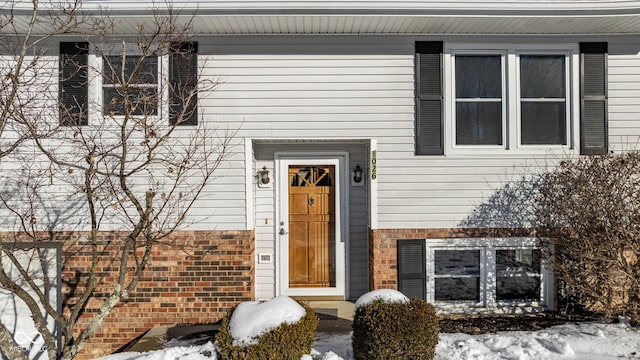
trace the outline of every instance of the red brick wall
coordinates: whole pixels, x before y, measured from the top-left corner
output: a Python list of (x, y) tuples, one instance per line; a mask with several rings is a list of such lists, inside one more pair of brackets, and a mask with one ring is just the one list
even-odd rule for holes
[[(254, 295), (254, 231), (185, 231), (174, 234), (165, 245), (156, 245), (144, 275), (133, 293), (110, 314), (99, 332), (84, 348), (77, 359), (89, 359), (111, 353), (155, 326), (188, 323), (212, 323), (222, 318), (227, 310), (242, 301), (252, 300)], [(65, 313), (69, 314), (69, 305), (74, 304), (84, 291), (84, 277), (91, 262), (90, 249), (81, 236), (71, 235), (64, 243), (62, 276)], [(118, 263), (105, 260), (100, 263), (99, 270), (105, 284), (114, 281)], [(78, 329), (82, 328), (93, 316), (102, 303), (99, 299), (92, 300), (80, 319)], [(108, 240), (118, 236), (117, 232), (102, 236), (101, 248), (107, 254), (118, 254), (118, 249)], [(96, 296), (106, 296), (111, 286), (97, 286)]]
[(371, 290), (382, 289), (398, 289), (397, 276), (397, 241), (404, 239), (463, 238), (472, 237), (501, 237), (532, 236), (532, 229), (521, 229), (517, 228), (509, 229), (469, 229), (465, 228), (443, 229), (438, 229), (382, 229), (370, 230), (369, 235), (369, 260), (370, 282), (369, 286)]

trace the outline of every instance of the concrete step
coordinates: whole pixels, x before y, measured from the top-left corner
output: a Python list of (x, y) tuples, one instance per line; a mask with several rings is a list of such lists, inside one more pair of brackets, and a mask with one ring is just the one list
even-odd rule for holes
[[(194, 336), (201, 334), (211, 335), (213, 337), (219, 328), (220, 324), (200, 325), (183, 324), (185, 325), (165, 326), (157, 326), (149, 330), (139, 338), (134, 341), (128, 346), (122, 348), (120, 351), (143, 352), (162, 349), (167, 341), (173, 339), (177, 339)], [(340, 301), (325, 300), (321, 301), (306, 301), (309, 305), (316, 313), (320, 321), (317, 329), (318, 333), (347, 333), (352, 331), (351, 326), (355, 312), (355, 304), (347, 301)]]

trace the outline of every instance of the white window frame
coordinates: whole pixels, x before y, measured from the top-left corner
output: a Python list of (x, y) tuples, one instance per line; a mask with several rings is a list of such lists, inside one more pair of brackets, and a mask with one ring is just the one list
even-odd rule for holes
[[(516, 128), (517, 148), (530, 148), (534, 149), (543, 147), (546, 148), (554, 148), (560, 150), (570, 148), (572, 141), (571, 131), (572, 127), (571, 95), (572, 91), (571, 82), (571, 51), (566, 50), (564, 51), (518, 50), (515, 57), (516, 61), (515, 67), (517, 83), (516, 89), (516, 111), (517, 117)], [(565, 139), (566, 145), (561, 144), (529, 145), (522, 144), (521, 106), (522, 102), (520, 80), (520, 55), (560, 55), (565, 57), (565, 97), (564, 101), (565, 105), (565, 130), (566, 128)], [(579, 102), (574, 103), (579, 104)]]
[[(534, 301), (497, 301), (496, 296), (497, 279), (496, 266), (496, 250), (538, 249), (538, 239), (531, 237), (510, 237), (490, 238), (452, 238), (426, 239), (427, 301), (435, 305), (440, 309), (446, 312), (464, 311), (473, 308), (478, 311), (498, 312), (502, 309), (509, 312), (519, 308), (544, 309), (553, 309), (554, 305), (553, 284), (553, 277), (550, 264), (545, 259), (541, 259), (540, 280), (540, 300)], [(439, 250), (480, 250), (480, 297), (478, 302), (472, 301), (435, 301), (435, 253)]]
[[(489, 150), (501, 150), (505, 148), (508, 140), (507, 131), (509, 125), (507, 122), (508, 117), (507, 110), (508, 101), (507, 90), (507, 79), (506, 77), (507, 71), (506, 67), (507, 63), (506, 58), (507, 52), (503, 50), (484, 50), (473, 49), (462, 51), (457, 50), (452, 53), (451, 62), (451, 71), (450, 84), (451, 91), (450, 96), (453, 102), (450, 107), (451, 125), (451, 143), (455, 149), (466, 150), (474, 150), (479, 148)], [(476, 55), (501, 56), (501, 82), (502, 86), (501, 97), (501, 110), (502, 116), (501, 120), (502, 132), (502, 145), (459, 145), (456, 143), (457, 133), (457, 120), (456, 111), (458, 100), (456, 93), (455, 84), (456, 80), (455, 75), (455, 55)]]
[[(580, 109), (579, 92), (579, 47), (578, 43), (564, 44), (533, 44), (529, 45), (515, 44), (494, 44), (446, 43), (444, 50), (444, 84), (445, 102), (444, 106), (445, 128), (445, 150), (447, 155), (481, 156), (492, 155), (510, 156), (508, 155), (520, 156), (524, 154), (577, 154), (579, 141), (579, 113)], [(503, 145), (456, 145), (456, 102), (455, 79), (455, 59), (457, 55), (502, 55), (503, 102), (502, 106), (503, 136)], [(566, 145), (547, 144), (541, 145), (523, 145), (521, 141), (521, 113), (519, 55), (565, 55), (565, 62), (566, 104), (565, 108), (566, 114)]]
[[(429, 302), (437, 305), (444, 304), (451, 305), (474, 306), (485, 306), (485, 302), (484, 300), (487, 296), (486, 292), (487, 290), (485, 284), (487, 280), (487, 271), (486, 266), (487, 262), (487, 253), (483, 247), (475, 246), (465, 246), (451, 247), (447, 246), (439, 247), (431, 247), (427, 246), (427, 263), (432, 266), (431, 272), (428, 272), (427, 278), (430, 279), (427, 288), (428, 298)], [(435, 251), (442, 251), (440, 250), (451, 251), (456, 251), (475, 250), (479, 251), (479, 301), (460, 300), (448, 302), (440, 301), (435, 301), (435, 280), (438, 278), (461, 278), (459, 277), (475, 278), (475, 276), (439, 276), (435, 274)], [(427, 271), (429, 271), (429, 266), (427, 266)]]
[[(103, 74), (103, 68), (104, 64), (102, 55), (97, 51), (95, 46), (92, 46), (89, 51), (88, 61), (89, 81), (89, 98), (94, 99), (95, 103), (91, 103), (89, 107), (89, 125), (94, 124), (100, 124), (104, 122), (108, 122), (107, 118), (121, 119), (125, 117), (122, 115), (109, 116), (104, 114), (104, 96), (103, 87), (104, 83)], [(168, 109), (166, 109), (168, 102), (168, 90), (165, 85), (167, 80), (169, 63), (167, 54), (162, 56), (157, 56), (157, 73), (158, 107), (156, 115), (133, 115), (136, 117), (144, 117), (156, 119), (161, 118), (165, 118), (168, 113)], [(109, 49), (109, 53), (105, 56), (117, 56), (122, 55), (122, 44), (100, 44), (100, 49)], [(135, 56), (141, 55), (140, 51), (135, 44), (126, 44), (124, 48), (126, 55)]]

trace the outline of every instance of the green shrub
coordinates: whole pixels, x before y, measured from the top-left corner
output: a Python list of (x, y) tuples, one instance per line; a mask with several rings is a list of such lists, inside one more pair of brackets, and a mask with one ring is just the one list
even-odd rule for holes
[(314, 311), (305, 304), (299, 303), (306, 311), (305, 316), (295, 324), (283, 324), (276, 328), (266, 333), (259, 338), (258, 343), (244, 346), (233, 346), (233, 338), (229, 330), (229, 323), (232, 314), (235, 308), (228, 312), (222, 321), (221, 328), (216, 338), (221, 360), (234, 360), (238, 359), (257, 360), (299, 360), (302, 355), (310, 353), (314, 343), (315, 335), (318, 323), (318, 319)]
[(357, 308), (353, 324), (352, 345), (355, 360), (386, 359), (433, 359), (438, 341), (439, 326), (434, 307), (423, 300), (412, 300), (406, 303), (385, 302), (379, 301)]

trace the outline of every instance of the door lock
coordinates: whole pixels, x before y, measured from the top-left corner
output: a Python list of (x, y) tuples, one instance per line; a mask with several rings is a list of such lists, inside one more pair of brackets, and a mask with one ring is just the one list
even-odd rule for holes
[(281, 235), (285, 235), (288, 233), (283, 229), (285, 228), (280, 228), (279, 234)]

